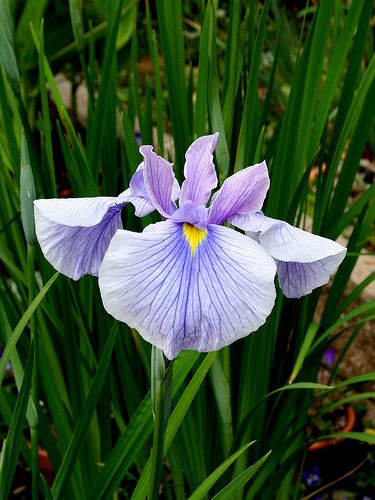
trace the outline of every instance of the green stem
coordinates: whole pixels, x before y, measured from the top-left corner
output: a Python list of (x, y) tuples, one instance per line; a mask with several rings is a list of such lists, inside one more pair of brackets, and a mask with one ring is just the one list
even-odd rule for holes
[[(33, 367), (32, 371), (31, 394), (31, 403), (34, 409), (34, 413), (35, 417), (30, 424), (31, 446), (31, 461), (32, 483), (32, 500), (38, 500), (39, 496), (38, 492), (39, 486), (39, 457), (38, 412), (39, 391), (38, 382), (38, 337), (36, 333), (35, 322), (35, 314), (30, 319), (30, 329), (32, 341), (34, 342)], [(35, 295), (35, 246), (28, 244), (27, 247), (27, 267), (28, 287), (29, 303), (31, 303)]]
[(162, 462), (164, 455), (164, 448), (165, 432), (167, 425), (170, 411), (172, 380), (172, 373), (173, 361), (166, 365), (164, 356), (161, 350), (153, 346), (151, 358), (151, 389), (154, 419), (153, 445), (151, 455), (151, 467), (149, 485), (149, 491), (148, 500), (156, 500), (158, 497), (162, 467)]

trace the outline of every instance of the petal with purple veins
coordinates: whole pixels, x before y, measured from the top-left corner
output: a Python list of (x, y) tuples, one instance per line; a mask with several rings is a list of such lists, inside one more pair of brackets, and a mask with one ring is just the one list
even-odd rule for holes
[(206, 205), (212, 191), (217, 185), (217, 178), (215, 168), (213, 161), (213, 154), (218, 138), (219, 134), (217, 133), (211, 135), (203, 136), (194, 141), (188, 149), (185, 156), (186, 160), (184, 170), (185, 180), (182, 185), (180, 198), (180, 202), (185, 202), (189, 200), (198, 206), (202, 206)]
[[(135, 208), (135, 215), (139, 217), (143, 217), (153, 212), (156, 208), (152, 203), (144, 182), (144, 161), (138, 167), (131, 179), (129, 185), (130, 187), (118, 196), (127, 196), (130, 203), (132, 203)], [(172, 191), (172, 201), (178, 200), (180, 189), (177, 179), (174, 179)]]
[(259, 237), (259, 242), (268, 253), (277, 260), (288, 262), (310, 263), (333, 256), (338, 256), (339, 264), (345, 256), (346, 250), (343, 246), (334, 241), (308, 232), (293, 226), (283, 221), (277, 221), (266, 231), (261, 233)]
[(99, 272), (99, 282), (104, 308), (117, 319), (136, 329), (149, 342), (162, 349), (169, 359), (173, 359), (181, 350), (190, 349), (206, 352), (219, 349), (256, 330), (265, 322), (272, 309), (275, 298), (274, 278), (276, 267), (273, 259), (268, 256), (256, 242), (231, 229), (210, 224), (205, 231), (186, 224), (178, 224), (168, 220), (148, 227), (142, 234), (121, 230), (117, 231), (108, 249)]
[(322, 286), (328, 282), (331, 275), (335, 272), (345, 256), (345, 252), (342, 254), (335, 255), (318, 260), (314, 262), (305, 263), (297, 262), (289, 262), (277, 261), (277, 272), (279, 284), (285, 296), (292, 298), (299, 298), (310, 293), (316, 288)]
[(327, 283), (330, 277), (338, 268), (345, 256), (346, 250), (343, 246), (332, 240), (304, 231), (285, 222), (267, 217), (260, 213), (245, 216), (232, 218), (229, 222), (246, 231), (249, 236), (256, 239), (262, 246), (277, 262), (277, 271), (280, 287), (286, 296), (292, 298), (298, 298), (309, 293), (314, 289)]
[(162, 216), (167, 217), (173, 213), (177, 208), (174, 202), (172, 201), (173, 191), (175, 184), (175, 178), (172, 167), (172, 164), (156, 154), (153, 150), (152, 146), (141, 146), (140, 152), (144, 158), (143, 177), (144, 183), (149, 199), (153, 205), (159, 212)]
[(244, 215), (236, 215), (232, 217), (228, 220), (231, 224), (247, 232), (251, 233), (255, 235), (258, 234), (263, 233), (272, 227), (272, 226), (281, 221), (265, 216), (262, 212), (258, 212)]
[(262, 162), (251, 167), (246, 168), (227, 178), (213, 200), (210, 208), (209, 223), (220, 224), (237, 215), (245, 215), (257, 212), (261, 209), (270, 183), (266, 163)]
[(131, 192), (131, 188), (130, 187), (119, 195), (119, 197), (126, 197), (128, 202), (134, 206), (135, 210), (135, 215), (138, 217), (143, 217), (155, 211), (155, 207), (154, 206), (149, 199), (147, 194), (140, 196), (132, 196)]
[(117, 229), (122, 228), (121, 215), (121, 208), (129, 200), (123, 196), (118, 198), (106, 197), (67, 199), (56, 199), (36, 200), (34, 204), (36, 232), (41, 248), (47, 260), (60, 272), (76, 280), (86, 274), (98, 275), (99, 268), (110, 241)]

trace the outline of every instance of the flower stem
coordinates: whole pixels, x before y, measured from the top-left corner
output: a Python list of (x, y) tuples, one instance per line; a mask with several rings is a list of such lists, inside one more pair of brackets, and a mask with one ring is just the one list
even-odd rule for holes
[(162, 462), (164, 454), (164, 446), (165, 432), (170, 412), (172, 380), (172, 372), (173, 362), (166, 363), (163, 353), (161, 350), (153, 346), (151, 358), (151, 392), (153, 408), (154, 421), (153, 444), (151, 455), (151, 467), (149, 485), (149, 491), (148, 500), (156, 500), (158, 497), (162, 467)]

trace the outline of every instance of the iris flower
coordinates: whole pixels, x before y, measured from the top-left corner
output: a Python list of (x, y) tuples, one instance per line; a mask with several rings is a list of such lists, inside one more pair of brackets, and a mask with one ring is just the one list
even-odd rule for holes
[[(174, 359), (181, 350), (190, 349), (205, 352), (219, 349), (255, 331), (265, 322), (273, 307), (276, 295), (274, 279), (277, 270), (281, 288), (287, 296), (298, 297), (327, 282), (345, 255), (345, 249), (333, 241), (307, 233), (284, 222), (268, 218), (260, 212), (269, 186), (269, 177), (265, 161), (244, 169), (226, 179), (221, 187), (211, 198), (210, 207), (206, 206), (217, 183), (213, 154), (218, 137), (218, 133), (198, 138), (186, 151), (185, 180), (180, 189), (173, 172), (172, 164), (154, 153), (152, 146), (140, 146), (140, 152), (144, 159), (131, 179), (129, 188), (117, 197), (35, 200), (36, 233), (45, 256), (57, 270), (76, 280), (86, 274), (97, 275), (104, 307), (111, 315), (138, 331), (143, 338), (162, 350), (169, 359)], [(163, 221), (148, 226), (140, 233), (124, 230), (121, 221), (121, 208), (128, 203), (134, 204), (136, 216), (141, 217), (157, 209)], [(245, 230), (248, 236), (222, 224), (226, 222)]]

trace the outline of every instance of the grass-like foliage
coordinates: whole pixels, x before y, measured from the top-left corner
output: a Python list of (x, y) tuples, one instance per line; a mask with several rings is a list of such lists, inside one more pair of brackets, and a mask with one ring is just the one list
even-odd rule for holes
[[(281, 0), (205, 1), (158, 0), (154, 2), (130, 0), (85, 2), (53, 0), (14, 2), (0, 1), (0, 340), (3, 353), (0, 362), (0, 436), (2, 443), (0, 466), (0, 498), (8, 498), (16, 472), (31, 470), (32, 498), (109, 499), (118, 491), (120, 498), (145, 499), (149, 490), (153, 420), (150, 391), (150, 345), (104, 312), (95, 277), (85, 277), (77, 283), (54, 272), (35, 243), (31, 201), (36, 197), (115, 195), (124, 190), (141, 160), (135, 131), (139, 132), (143, 144), (153, 144), (156, 152), (174, 160), (176, 175), (182, 180), (185, 151), (195, 137), (217, 131), (220, 135), (215, 157), (220, 179), (266, 158), (272, 180), (264, 212), (332, 239), (346, 234), (348, 254), (320, 301), (321, 289), (301, 299), (287, 299), (279, 293), (271, 316), (260, 330), (217, 353), (182, 352), (174, 363), (171, 416), (166, 427), (160, 490), (164, 498), (286, 498), (298, 498), (302, 462), (310, 443), (304, 432), (311, 403), (329, 402), (327, 409), (338, 404), (353, 384), (375, 380), (375, 373), (341, 382), (335, 390), (315, 383), (323, 354), (334, 338), (350, 327), (356, 336), (366, 321), (375, 317), (375, 300), (359, 306), (356, 298), (375, 275), (345, 294), (356, 259), (369, 240), (375, 216), (375, 185), (351, 199), (351, 189), (366, 142), (371, 144), (375, 102), (375, 61), (370, 33), (372, 1), (318, 1), (301, 10), (284, 9)], [(124, 226), (138, 231), (158, 217), (154, 214), (139, 220), (128, 206), (123, 213)], [(54, 473), (52, 482), (45, 478), (38, 459), (38, 445), (46, 449)], [(59, 90), (57, 73), (70, 85), (68, 107)], [(362, 440), (364, 435), (353, 433), (349, 438)], [(13, 376), (6, 370), (9, 361)]]

